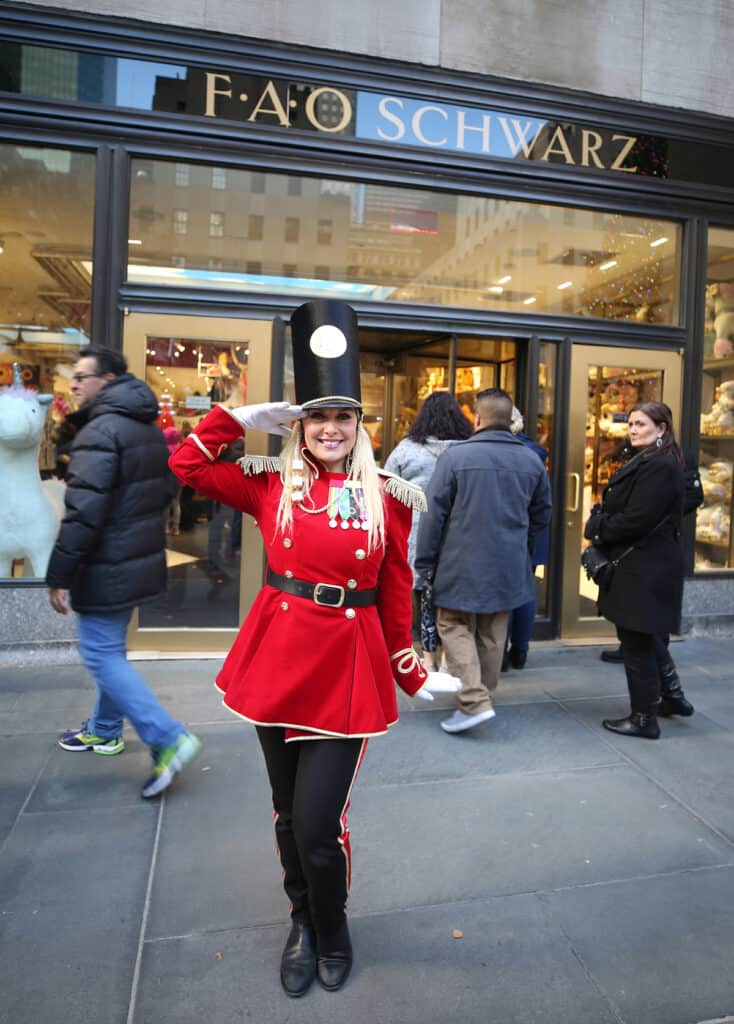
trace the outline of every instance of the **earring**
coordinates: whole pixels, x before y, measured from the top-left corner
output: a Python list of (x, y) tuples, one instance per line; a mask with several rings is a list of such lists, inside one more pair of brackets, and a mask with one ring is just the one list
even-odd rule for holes
[(659, 436), (656, 440), (655, 444), (657, 448), (661, 448), (663, 444), (662, 436)]

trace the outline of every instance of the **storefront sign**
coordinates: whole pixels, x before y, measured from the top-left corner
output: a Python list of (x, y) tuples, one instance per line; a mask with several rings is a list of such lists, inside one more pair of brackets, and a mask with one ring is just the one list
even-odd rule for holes
[(197, 71), (190, 68), (186, 81), (203, 75), (204, 81), (203, 111), (196, 111), (208, 117), (227, 117), (254, 123), (275, 124), (284, 128), (297, 127), (335, 134), (353, 134), (353, 94), (327, 85), (313, 86), (247, 75)]
[[(203, 76), (203, 114), (208, 117), (220, 117), (304, 129), (414, 147), (475, 154), (504, 159), (549, 162), (630, 173), (640, 172), (635, 156), (636, 135), (537, 119), (513, 112), (463, 106), (362, 91), (356, 93), (328, 85), (306, 86), (279, 80), (208, 71), (192, 73)], [(185, 81), (193, 85), (191, 69)]]
[(639, 171), (632, 156), (637, 136), (600, 129), (596, 130), (542, 120), (515, 113), (359, 92), (358, 96), (356, 137), (419, 147), (477, 154), (508, 159), (561, 163), (631, 173)]
[[(548, 120), (520, 111), (443, 102), (435, 96), (407, 97), (388, 92), (354, 90), (323, 80), (313, 83), (218, 68), (205, 69), (178, 64), (42, 47), (2, 39), (5, 75), (0, 91), (115, 108), (166, 112), (182, 119), (194, 117), (315, 132), (325, 136), (349, 136), (386, 145), (507, 160), (553, 164), (684, 181), (731, 188), (734, 147), (729, 141), (716, 142), (648, 134), (638, 136), (628, 130)], [(72, 52), (77, 73), (70, 80), (58, 74), (58, 68)]]

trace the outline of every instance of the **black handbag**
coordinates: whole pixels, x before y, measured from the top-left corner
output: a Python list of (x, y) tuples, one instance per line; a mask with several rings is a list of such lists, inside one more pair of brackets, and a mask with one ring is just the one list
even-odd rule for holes
[(600, 590), (606, 590), (610, 588), (615, 571), (621, 560), (628, 556), (636, 547), (640, 547), (670, 518), (666, 516), (640, 541), (630, 546), (614, 559), (609, 559), (602, 549), (592, 544), (582, 552), (580, 560), (588, 579), (596, 583)]
[[(609, 589), (615, 569), (620, 559), (610, 560), (601, 549), (592, 544), (581, 553), (581, 564), (585, 571), (588, 579), (592, 581), (602, 590)], [(630, 552), (630, 547), (624, 554)]]

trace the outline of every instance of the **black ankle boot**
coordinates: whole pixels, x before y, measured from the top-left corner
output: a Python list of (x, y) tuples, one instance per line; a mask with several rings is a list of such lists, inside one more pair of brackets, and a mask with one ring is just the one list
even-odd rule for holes
[(281, 984), (287, 995), (295, 998), (303, 995), (311, 985), (317, 974), (316, 964), (317, 960), (315, 936), (311, 926), (297, 921), (293, 921), (290, 933), (283, 951), (280, 969)]
[(617, 720), (603, 720), (602, 724), (604, 728), (621, 735), (625, 735), (651, 739), (659, 739), (660, 731), (656, 716), (632, 712), (629, 717)]
[(337, 937), (330, 942), (319, 942), (319, 947), (317, 965), (317, 971), (320, 984), (328, 991), (336, 991), (342, 988), (346, 981), (351, 970), (353, 959), (351, 939), (345, 922)]
[(676, 715), (684, 717), (689, 717), (693, 715), (695, 710), (693, 706), (687, 699), (679, 684), (677, 687), (663, 691), (658, 714), (663, 717), (670, 717)]

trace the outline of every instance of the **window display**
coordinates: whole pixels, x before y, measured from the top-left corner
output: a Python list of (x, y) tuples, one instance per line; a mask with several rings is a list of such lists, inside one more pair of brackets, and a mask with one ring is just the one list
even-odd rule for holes
[(734, 268), (734, 231), (710, 228), (708, 243), (706, 303), (700, 432), (700, 450), (699, 461), (705, 504), (697, 511), (696, 526), (695, 569), (700, 570), (728, 569), (734, 566), (731, 526), (732, 502), (732, 475), (734, 468)]
[(0, 391), (0, 477), (3, 481), (4, 499), (0, 506), (0, 576), (11, 576), (14, 561), (24, 560), (33, 576), (44, 577), (57, 532), (58, 520), (49, 497), (44, 491), (38, 469), (38, 459), (47, 406), (52, 400), (52, 395), (42, 395), (24, 386), (20, 365), (15, 363), (13, 385)]
[[(10, 500), (4, 504), (6, 543), (0, 577), (35, 578), (45, 576), (47, 539), (40, 541), (40, 533), (54, 535), (62, 513), (66, 451), (73, 435), (63, 420), (72, 409), (71, 376), (82, 346), (88, 343), (91, 290), (92, 255), (95, 158), (90, 154), (63, 149), (0, 144), (0, 179), (3, 215), (0, 242), (0, 397), (3, 403), (2, 468), (6, 496), (11, 496), (18, 519), (16, 540), (10, 544)], [(32, 447), (18, 448), (18, 437), (11, 441), (23, 415), (35, 408)], [(27, 392), (23, 398), (11, 401), (14, 384)], [(53, 508), (53, 521), (48, 519), (48, 509)], [(41, 405), (40, 395), (49, 396)]]

